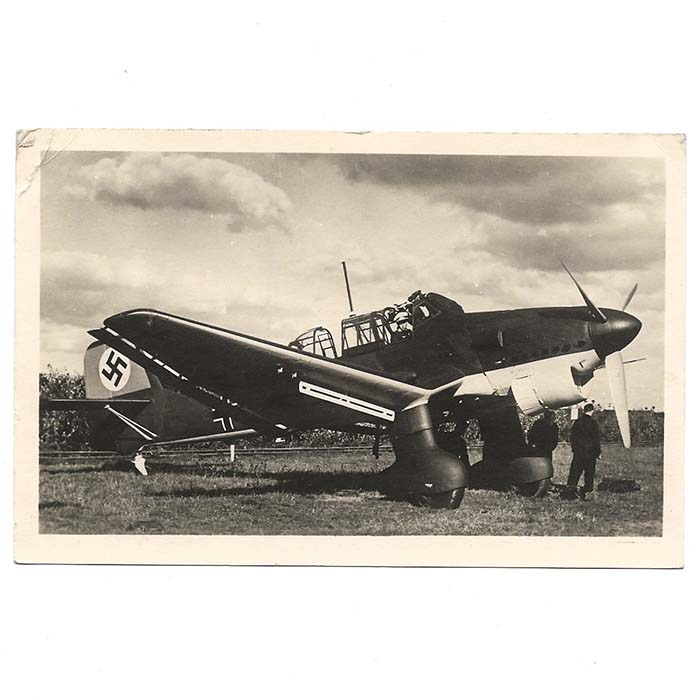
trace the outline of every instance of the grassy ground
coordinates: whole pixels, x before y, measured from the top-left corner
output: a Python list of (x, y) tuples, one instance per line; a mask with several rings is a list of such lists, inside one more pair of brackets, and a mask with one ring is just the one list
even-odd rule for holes
[[(553, 493), (541, 499), (530, 499), (496, 491), (468, 491), (458, 511), (424, 510), (405, 503), (389, 501), (371, 488), (372, 475), (394, 460), (390, 451), (383, 452), (377, 462), (366, 452), (317, 452), (246, 455), (240, 451), (234, 466), (227, 463), (226, 454), (213, 457), (166, 457), (148, 459), (149, 477), (143, 477), (134, 470), (123, 471), (103, 466), (104, 460), (67, 461), (55, 458), (42, 458), (40, 481), (40, 528), (42, 533), (129, 534), (198, 534), (445, 535), (661, 536), (662, 532), (662, 446), (637, 446), (630, 451), (613, 444), (604, 446), (597, 477), (636, 479), (642, 490), (625, 494), (598, 492), (585, 501), (565, 501)], [(565, 483), (570, 457), (568, 446), (560, 446), (555, 453), (555, 482)], [(473, 462), (478, 458), (478, 451), (470, 451)]]

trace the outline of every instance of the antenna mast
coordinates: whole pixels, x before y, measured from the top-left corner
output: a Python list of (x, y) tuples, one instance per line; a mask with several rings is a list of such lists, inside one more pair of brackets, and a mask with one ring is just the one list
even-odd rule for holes
[(347, 268), (345, 261), (342, 261), (342, 265), (347, 293), (350, 311), (350, 315), (354, 315), (354, 312), (348, 275)]

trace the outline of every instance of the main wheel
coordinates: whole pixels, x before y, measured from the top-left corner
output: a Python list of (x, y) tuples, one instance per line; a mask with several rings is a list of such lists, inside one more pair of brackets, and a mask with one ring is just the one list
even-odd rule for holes
[(415, 494), (410, 499), (415, 505), (440, 509), (457, 509), (460, 505), (464, 497), (465, 487), (437, 494)]
[(526, 497), (541, 497), (545, 495), (547, 491), (549, 483), (549, 479), (543, 479), (526, 484), (514, 485), (512, 488), (514, 492), (518, 495)]

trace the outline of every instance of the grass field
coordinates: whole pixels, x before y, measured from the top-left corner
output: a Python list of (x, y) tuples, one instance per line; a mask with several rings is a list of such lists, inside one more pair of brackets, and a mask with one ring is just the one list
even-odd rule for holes
[[(467, 491), (461, 507), (455, 511), (431, 510), (389, 500), (372, 489), (373, 475), (394, 461), (391, 451), (383, 451), (378, 462), (367, 452), (315, 451), (249, 455), (240, 450), (234, 465), (229, 465), (226, 454), (204, 457), (186, 454), (148, 459), (149, 477), (143, 477), (132, 468), (125, 471), (104, 465), (105, 459), (74, 460), (52, 457), (42, 458), (40, 477), (40, 529), (42, 533), (89, 534), (233, 534), (278, 535), (301, 534), (334, 535), (461, 535), (660, 536), (662, 532), (662, 446), (641, 446), (627, 451), (619, 445), (605, 445), (596, 480), (606, 477), (637, 480), (642, 490), (624, 494), (599, 491), (584, 501), (566, 501), (553, 493), (541, 499), (530, 499), (507, 493), (482, 490)], [(555, 483), (565, 483), (570, 459), (568, 446), (561, 445), (555, 453)], [(469, 451), (473, 462), (479, 457), (478, 450)]]

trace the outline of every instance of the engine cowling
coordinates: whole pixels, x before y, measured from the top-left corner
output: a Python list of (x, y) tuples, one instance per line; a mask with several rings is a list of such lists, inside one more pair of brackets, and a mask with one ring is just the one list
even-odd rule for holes
[(580, 386), (575, 381), (571, 366), (567, 362), (554, 365), (545, 365), (530, 367), (515, 378), (511, 385), (512, 392), (516, 402), (525, 415), (534, 415), (546, 409), (552, 409), (579, 403), (585, 399)]

